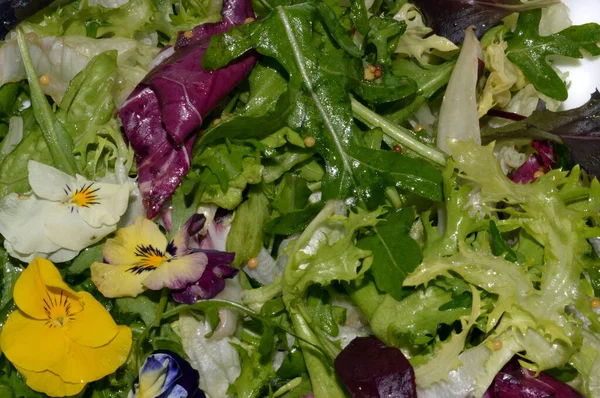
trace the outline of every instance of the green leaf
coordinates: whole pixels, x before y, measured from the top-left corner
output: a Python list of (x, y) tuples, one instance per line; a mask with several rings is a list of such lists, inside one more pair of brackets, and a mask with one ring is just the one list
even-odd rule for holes
[(143, 321), (146, 326), (152, 325), (156, 316), (157, 307), (157, 303), (153, 301), (145, 295), (141, 295), (135, 298), (116, 298), (115, 303), (116, 307), (119, 312), (129, 314), (136, 314)]
[(286, 236), (302, 232), (310, 223), (323, 207), (324, 203), (323, 202), (319, 202), (310, 206), (309, 206), (304, 209), (292, 212), (270, 219), (265, 225), (265, 232), (276, 235), (282, 235)]
[(568, 96), (566, 85), (561, 79), (551, 65), (549, 65), (546, 58), (551, 55), (560, 55), (572, 58), (583, 58), (583, 51), (593, 56), (600, 55), (600, 25), (593, 23), (570, 27), (558, 33), (548, 36), (540, 36), (538, 29), (542, 14), (542, 9), (520, 13), (515, 31), (507, 41), (507, 58), (521, 68), (522, 72), (538, 91), (550, 97), (560, 101), (565, 101)]
[(422, 257), (419, 245), (410, 235), (410, 230), (415, 218), (415, 211), (411, 208), (405, 208), (388, 213), (383, 220), (373, 227), (373, 235), (360, 238), (357, 244), (361, 249), (370, 250), (373, 254), (373, 262), (371, 266), (371, 271), (374, 277), (378, 289), (389, 294), (396, 299), (400, 300), (407, 295), (407, 289), (403, 289), (402, 285), (405, 278), (420, 264)]
[(289, 379), (300, 376), (307, 371), (306, 367), (301, 350), (296, 346), (294, 346), (289, 350), (287, 355), (285, 356), (281, 365), (276, 372), (277, 376), (282, 378)]
[(290, 173), (286, 173), (277, 187), (277, 193), (271, 204), (273, 208), (283, 214), (291, 213), (291, 212), (303, 209), (306, 205), (309, 197), (312, 193), (303, 179), (296, 175)]
[(249, 352), (244, 348), (234, 343), (234, 346), (239, 353), (242, 367), (240, 375), (232, 385), (231, 383), (228, 393), (236, 394), (237, 398), (257, 398), (269, 395), (269, 381), (275, 374), (270, 357), (266, 359), (257, 352)]
[(307, 299), (306, 308), (307, 312), (311, 318), (313, 326), (321, 329), (333, 337), (337, 337), (339, 333), (339, 329), (333, 317), (333, 307), (331, 303), (331, 297), (327, 291), (318, 286), (310, 286), (307, 292)]
[[(5, 250), (0, 248), (0, 264), (2, 264), (2, 280), (0, 302), (0, 310), (3, 310), (9, 303), (12, 299), (14, 285), (19, 276), (22, 271), (22, 268), (14, 264)], [(0, 322), (4, 322), (2, 318)]]
[(369, 32), (370, 28), (367, 8), (364, 1), (360, 0), (350, 0), (350, 16), (356, 28), (361, 35), (366, 36)]
[[(214, 36), (203, 60), (203, 66), (208, 69), (214, 69), (227, 64), (231, 60), (251, 48), (256, 48), (258, 52), (277, 59), (288, 72), (290, 76), (287, 95), (289, 99), (284, 100), (289, 107), (274, 115), (276, 119), (287, 113), (286, 119), (282, 121), (301, 134), (315, 138), (316, 144), (314, 148), (325, 159), (328, 172), (324, 178), (323, 185), (324, 199), (336, 199), (357, 196), (373, 205), (382, 201), (384, 188), (390, 185), (398, 185), (405, 189), (435, 200), (441, 199), (440, 175), (437, 169), (425, 161), (398, 153), (391, 166), (379, 158), (391, 159), (390, 155), (359, 147), (356, 126), (353, 121), (348, 92), (349, 82), (345, 75), (327, 73), (319, 66), (327, 65), (331, 70), (330, 53), (324, 53), (314, 46), (312, 38), (312, 23), (316, 16), (313, 6), (307, 3), (278, 8), (263, 21), (234, 28), (225, 34)], [(344, 69), (345, 65), (339, 65), (339, 69)]]
[(103, 248), (103, 244), (100, 243), (93, 246), (87, 248), (81, 251), (69, 266), (66, 270), (67, 274), (76, 275), (80, 274), (90, 268), (91, 264), (95, 262), (103, 262), (103, 256), (102, 252)]
[[(98, 155), (88, 154), (88, 147), (94, 144), (98, 144), (98, 137), (101, 127), (112, 119), (116, 108), (113, 97), (118, 74), (117, 61), (117, 50), (111, 50), (100, 54), (91, 59), (84, 69), (73, 78), (61, 102), (56, 116), (64, 128), (72, 138), (74, 146), (74, 153), (82, 156), (82, 163), (88, 165), (88, 156), (92, 158)], [(87, 175), (93, 178), (93, 173)]]
[(268, 219), (270, 214), (269, 205), (269, 200), (259, 188), (253, 186), (248, 195), (248, 199), (239, 206), (236, 210), (230, 231), (227, 236), (226, 247), (227, 251), (231, 252), (235, 252), (234, 266), (238, 266), (249, 259), (258, 255), (263, 246), (263, 226)]
[(366, 38), (367, 43), (372, 43), (376, 48), (377, 54), (376, 63), (380, 65), (385, 65), (387, 66), (391, 64), (390, 50), (394, 51), (399, 38), (406, 30), (406, 23), (403, 21), (397, 21), (391, 17), (385, 16), (380, 17), (376, 16), (373, 16), (369, 19), (370, 29), (369, 33)]
[(340, 23), (334, 12), (326, 2), (322, 1), (316, 1), (314, 4), (322, 20), (335, 41), (347, 53), (356, 58), (361, 58), (363, 54), (361, 50), (353, 41), (350, 34)]
[(24, 193), (30, 190), (28, 179), (28, 164), (29, 160), (34, 160), (49, 165), (53, 164), (52, 157), (42, 133), (36, 123), (25, 135), (21, 141), (4, 159), (0, 164), (0, 199), (11, 193)]
[(496, 224), (493, 220), (490, 220), (490, 224), (489, 229), (491, 236), (491, 251), (495, 256), (499, 256), (504, 255), (505, 260), (512, 262), (517, 262), (517, 257), (515, 252), (512, 247), (508, 245), (502, 236)]
[(40, 126), (55, 167), (60, 170), (68, 174), (75, 175), (78, 171), (78, 167), (73, 154), (73, 143), (71, 138), (62, 126), (54, 114), (46, 97), (42, 90), (38, 77), (34, 68), (23, 32), (19, 29), (17, 33), (19, 48), (24, 64), (30, 88), (31, 100), (35, 118)]

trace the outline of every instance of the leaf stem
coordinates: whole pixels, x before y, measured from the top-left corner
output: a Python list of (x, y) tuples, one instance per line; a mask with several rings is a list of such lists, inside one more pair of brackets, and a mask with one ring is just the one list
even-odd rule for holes
[(405, 147), (413, 151), (423, 157), (441, 166), (445, 166), (446, 162), (446, 155), (439, 150), (421, 142), (413, 136), (412, 132), (390, 121), (384, 117), (374, 112), (355, 99), (351, 97), (351, 102), (353, 113), (356, 118), (371, 128), (379, 127), (383, 130), (384, 134), (398, 142)]
[(136, 366), (139, 369), (142, 365), (140, 357), (142, 353), (143, 345), (149, 337), (151, 330), (156, 327), (160, 326), (161, 322), (164, 318), (164, 314), (168, 300), (170, 295), (170, 291), (168, 288), (164, 288), (161, 290), (161, 294), (156, 313), (153, 322), (145, 328), (143, 332), (138, 339), (135, 346), (134, 352), (135, 356)]
[(26, 39), (21, 29), (17, 29), (17, 40), (20, 53), (25, 69), (30, 89), (30, 95), (34, 116), (41, 129), (53, 161), (55, 167), (64, 172), (71, 175), (75, 175), (78, 171), (78, 167), (73, 154), (73, 143), (70, 135), (65, 131), (53, 112), (43, 91), (37, 74), (34, 67), (29, 51)]

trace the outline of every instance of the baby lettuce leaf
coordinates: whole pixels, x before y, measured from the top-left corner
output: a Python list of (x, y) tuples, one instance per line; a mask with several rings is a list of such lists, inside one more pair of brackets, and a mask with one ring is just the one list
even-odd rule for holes
[(470, 26), (474, 26), (475, 35), (480, 38), (488, 29), (510, 14), (547, 6), (559, 2), (559, 0), (533, 0), (524, 4), (519, 0), (414, 0), (413, 2), (425, 16), (428, 24), (436, 34), (443, 36), (457, 44), (461, 43), (464, 38), (464, 31)]
[(207, 23), (194, 28), (190, 37), (180, 36), (174, 52), (150, 73), (134, 91), (119, 111), (125, 132), (137, 157), (140, 190), (144, 198), (147, 216), (151, 218), (157, 215), (163, 205), (170, 197), (189, 168), (192, 146), (195, 139), (195, 130), (199, 128), (204, 118), (217, 103), (249, 73), (257, 58), (250, 54), (217, 71), (206, 71), (201, 67), (200, 62), (208, 46), (208, 41), (212, 35), (226, 31), (233, 25), (243, 24), (246, 19), (253, 16), (250, 0), (224, 0), (222, 14), (224, 19), (218, 23)]
[(359, 239), (357, 244), (359, 248), (373, 252), (373, 262), (371, 266), (371, 271), (374, 277), (378, 289), (389, 294), (397, 300), (400, 300), (406, 296), (406, 289), (402, 288), (403, 280), (421, 263), (422, 255), (419, 245), (409, 234), (411, 228), (415, 218), (415, 211), (409, 207), (388, 213), (385, 218), (372, 228), (375, 234)]
[[(359, 198), (371, 205), (381, 203), (385, 187), (393, 185), (434, 200), (441, 200), (441, 174), (439, 170), (424, 160), (389, 151), (372, 150), (359, 145), (357, 127), (353, 121), (350, 101), (347, 93), (350, 83), (344, 75), (328, 73), (321, 65), (332, 66), (325, 59), (332, 54), (315, 46), (312, 34), (316, 11), (311, 2), (285, 7), (279, 7), (262, 21), (237, 27), (224, 34), (214, 37), (202, 62), (204, 67), (211, 70), (218, 69), (253, 48), (263, 55), (275, 58), (285, 68), (289, 75), (288, 90), (282, 101), (290, 105), (285, 112), (288, 126), (305, 137), (312, 136), (316, 142), (314, 148), (326, 161), (326, 174), (323, 180), (323, 194), (325, 200), (353, 197)], [(344, 69), (344, 65), (340, 64), (338, 70)]]
[(571, 157), (574, 162), (580, 165), (589, 173), (600, 177), (600, 160), (599, 156), (600, 150), (600, 94), (597, 90), (591, 96), (590, 100), (580, 107), (565, 111), (557, 112), (548, 111), (542, 104), (532, 115), (525, 119), (502, 127), (496, 128), (487, 127), (482, 130), (482, 142), (487, 143), (497, 140), (522, 138), (541, 139), (546, 139), (565, 144), (570, 150)]
[(547, 63), (546, 58), (550, 55), (560, 55), (573, 58), (583, 58), (582, 50), (593, 56), (600, 55), (600, 25), (593, 23), (570, 27), (560, 32), (547, 36), (539, 36), (539, 25), (543, 11), (538, 9), (520, 14), (515, 31), (507, 41), (508, 45), (507, 54), (508, 59), (520, 67), (524, 74), (537, 90), (550, 97), (560, 101), (566, 100), (568, 96), (566, 85), (551, 66)]

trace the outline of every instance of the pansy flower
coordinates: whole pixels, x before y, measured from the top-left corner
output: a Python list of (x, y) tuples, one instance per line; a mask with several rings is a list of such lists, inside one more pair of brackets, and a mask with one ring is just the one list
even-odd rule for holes
[[(115, 237), (107, 240), (103, 250), (104, 263), (96, 262), (91, 266), (92, 280), (100, 292), (106, 297), (121, 297), (128, 296), (135, 297), (147, 289), (159, 290), (165, 287), (175, 291), (185, 291), (189, 286), (194, 286), (208, 278), (209, 280), (232, 277), (237, 271), (223, 268), (228, 266), (221, 261), (217, 264), (211, 264), (210, 260), (214, 256), (204, 251), (190, 248), (190, 236), (196, 234), (204, 224), (204, 217), (197, 214), (192, 217), (177, 234), (173, 240), (168, 241), (155, 223), (143, 217), (138, 217), (132, 225), (118, 230)], [(233, 254), (218, 252), (228, 258), (233, 259)], [(216, 289), (210, 288), (211, 293)], [(214, 271), (215, 265), (219, 268)]]
[(68, 261), (73, 258), (83, 249), (97, 242), (117, 228), (117, 223), (126, 210), (132, 185), (128, 183), (124, 184), (113, 184), (90, 181), (79, 175), (74, 177), (54, 168), (35, 161), (28, 161), (29, 183), (33, 191), (27, 194), (9, 194), (0, 203), (0, 232), (5, 238), (4, 245), (10, 255), (25, 262), (30, 262), (36, 257), (44, 257), (56, 262)]
[(25, 378), (28, 386), (35, 390), (51, 396), (68, 396), (78, 394), (88, 382), (94, 381), (114, 372), (127, 360), (132, 342), (131, 330), (125, 326), (118, 326), (104, 307), (88, 292), (76, 292), (64, 283), (57, 268), (49, 260), (37, 258), (20, 275), (14, 286), (13, 298), (18, 308), (8, 316), (0, 336), (0, 346), (5, 356)]
[(132, 389), (127, 398), (203, 398), (206, 397), (203, 391), (199, 389), (199, 373), (186, 361), (182, 357), (175, 353), (167, 350), (157, 350), (148, 356), (141, 369), (138, 377), (135, 381)]

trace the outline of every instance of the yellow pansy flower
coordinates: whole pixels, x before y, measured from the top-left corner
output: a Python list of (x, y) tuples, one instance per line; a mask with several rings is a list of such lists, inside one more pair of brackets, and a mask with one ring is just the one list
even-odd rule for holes
[(106, 297), (114, 298), (128, 296), (135, 297), (147, 289), (154, 290), (159, 290), (165, 287), (174, 290), (180, 290), (197, 281), (202, 277), (208, 263), (208, 256), (203, 252), (195, 252), (189, 248), (189, 230), (199, 230), (204, 222), (204, 218), (198, 217), (200, 226), (194, 226), (196, 217), (192, 218), (172, 240), (168, 241), (155, 223), (143, 217), (138, 217), (131, 226), (117, 230), (115, 238), (108, 239), (103, 250), (103, 256), (106, 263), (94, 262), (91, 267), (91, 278), (98, 290)]
[(0, 336), (0, 346), (3, 353), (26, 379), (27, 385), (33, 389), (51, 396), (66, 396), (78, 394), (88, 382), (94, 381), (114, 372), (127, 360), (132, 343), (131, 330), (126, 326), (117, 325), (108, 312), (92, 295), (86, 292), (76, 292), (65, 284), (57, 268), (49, 260), (37, 258), (24, 270), (15, 284), (13, 296), (18, 309), (11, 313), (5, 323)]

